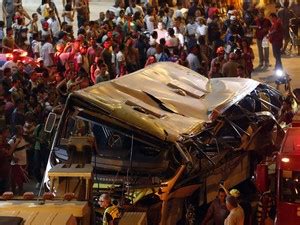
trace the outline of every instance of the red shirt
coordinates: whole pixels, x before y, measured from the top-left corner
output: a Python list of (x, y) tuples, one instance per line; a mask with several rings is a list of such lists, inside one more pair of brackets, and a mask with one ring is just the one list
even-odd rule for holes
[(280, 19), (277, 19), (272, 21), (272, 27), (270, 29), (269, 39), (273, 46), (274, 45), (280, 47), (282, 47), (283, 37), (283, 27)]
[(262, 18), (264, 19), (256, 19), (255, 22), (258, 27), (256, 30), (256, 37), (258, 40), (262, 40), (264, 37), (265, 36), (268, 34), (269, 30), (270, 29), (272, 25), (270, 20), (266, 18)]

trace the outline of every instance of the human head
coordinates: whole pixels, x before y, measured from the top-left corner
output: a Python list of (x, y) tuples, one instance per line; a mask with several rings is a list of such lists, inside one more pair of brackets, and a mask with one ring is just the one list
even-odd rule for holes
[(260, 10), (258, 13), (258, 17), (259, 19), (263, 19), (265, 17), (264, 10)]
[(224, 47), (218, 47), (216, 51), (217, 56), (220, 57), (224, 57), (225, 52)]
[(218, 199), (222, 202), (224, 203), (225, 202), (226, 194), (225, 190), (222, 188), (220, 188), (218, 192)]
[(111, 199), (109, 195), (110, 194), (105, 193), (101, 195), (98, 202), (101, 208), (106, 208), (110, 206), (111, 204)]
[(163, 30), (164, 29), (164, 25), (162, 21), (158, 22), (157, 28), (160, 30)]
[(237, 199), (233, 196), (230, 195), (226, 197), (226, 206), (229, 211), (230, 211), (235, 208), (238, 207), (238, 203)]
[(105, 18), (105, 13), (104, 12), (100, 12), (99, 14), (99, 18), (102, 22)]
[(277, 17), (276, 13), (271, 13), (270, 16), (271, 20), (274, 21), (278, 18)]
[[(239, 65), (237, 68), (237, 76), (243, 78), (245, 78), (245, 70), (243, 65)], [(234, 195), (230, 193), (232, 195), (236, 197), (238, 197)], [(235, 190), (234, 188), (233, 190)]]
[(173, 28), (168, 28), (168, 34), (172, 37), (173, 37), (175, 32)]
[(136, 5), (136, 1), (134, 0), (130, 0), (129, 3), (132, 7), (135, 7)]
[(11, 37), (13, 34), (13, 28), (12, 27), (8, 27), (6, 30), (6, 32), (7, 36)]
[(289, 1), (287, 0), (285, 0), (283, 4), (284, 9), (285, 8), (288, 8), (289, 6)]
[(236, 53), (233, 52), (229, 54), (229, 60), (233, 61), (234, 60), (236, 59)]
[(37, 13), (33, 13), (32, 16), (32, 20), (36, 22), (37, 20), (38, 22), (38, 14)]

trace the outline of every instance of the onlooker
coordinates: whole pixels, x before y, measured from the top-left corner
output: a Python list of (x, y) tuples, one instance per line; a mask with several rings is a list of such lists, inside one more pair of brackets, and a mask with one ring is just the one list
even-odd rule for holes
[(12, 26), (13, 22), (14, 11), (15, 7), (14, 5), (15, 1), (13, 0), (3, 0), (2, 4), (2, 8), (3, 16), (6, 20), (6, 24), (7, 28), (10, 28)]
[(201, 64), (197, 55), (198, 55), (199, 51), (198, 46), (196, 45), (192, 47), (190, 52), (187, 57), (188, 64), (190, 69), (194, 70), (196, 72), (200, 72), (201, 68)]
[(232, 53), (229, 54), (229, 61), (223, 64), (222, 69), (222, 73), (224, 76), (225, 77), (237, 77), (237, 68), (239, 65), (236, 61), (237, 56), (236, 55), (236, 54), (232, 52)]
[(268, 44), (264, 46), (262, 44), (265, 37), (265, 41), (266, 40), (269, 30), (270, 29), (272, 25), (270, 20), (266, 18), (265, 19), (264, 11), (262, 10), (258, 12), (258, 17), (255, 21), (256, 29), (255, 37), (256, 36), (257, 41), (257, 45), (259, 56), (259, 63), (258, 67), (262, 68), (263, 66), (266, 68), (270, 67), (269, 66), (269, 46)]
[(224, 225), (224, 221), (228, 215), (229, 213), (228, 209), (226, 208), (226, 204), (225, 200), (226, 198), (226, 194), (225, 190), (221, 188), (222, 189), (219, 189), (217, 198), (211, 202), (210, 207), (209, 207), (205, 217), (201, 225), (206, 225), (211, 223), (209, 223), (212, 219), (213, 224), (216, 225)]
[(41, 49), (41, 57), (43, 60), (45, 67), (50, 67), (54, 65), (54, 48), (52, 42), (51, 36), (49, 35), (44, 37), (45, 41)]
[(230, 212), (224, 222), (224, 225), (244, 225), (244, 214), (243, 210), (238, 204), (238, 202), (236, 198), (230, 195), (226, 197), (226, 206), (227, 208)]
[(117, 206), (113, 205), (110, 196), (107, 194), (102, 194), (100, 197), (98, 202), (101, 208), (104, 208), (105, 210), (103, 214), (103, 225), (113, 225), (115, 220), (119, 218), (120, 218), (120, 214), (119, 210)]
[(281, 54), (281, 50), (283, 43), (283, 29), (281, 21), (274, 12), (270, 14), (272, 25), (268, 34), (270, 42), (271, 42), (273, 51), (273, 55), (276, 61), (275, 65), (275, 69), (282, 69)]
[(26, 154), (29, 143), (27, 143), (23, 137), (23, 127), (21, 126), (16, 126), (16, 133), (14, 137), (8, 142), (13, 149), (15, 145), (16, 146), (13, 154), (13, 158), (11, 162), (12, 168), (11, 177), (11, 181), (12, 191), (16, 193), (16, 188), (18, 188), (18, 194), (22, 195), (23, 193), (23, 183), (24, 183), (28, 180), (26, 168), (27, 164), (27, 154)]
[(288, 0), (285, 0), (283, 4), (283, 7), (278, 10), (277, 15), (278, 17), (281, 21), (283, 28), (283, 32), (284, 44), (281, 50), (281, 53), (284, 54), (285, 54), (286, 49), (290, 41), (290, 35), (289, 31), (290, 25), (290, 20), (294, 17), (294, 13), (289, 9), (289, 4), (290, 4)]

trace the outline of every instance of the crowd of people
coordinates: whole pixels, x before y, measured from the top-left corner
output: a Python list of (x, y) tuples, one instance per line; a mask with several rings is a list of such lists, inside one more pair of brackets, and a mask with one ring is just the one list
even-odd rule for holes
[[(0, 166), (0, 193), (10, 189), (17, 193), (22, 193), (24, 184), (29, 178), (37, 180), (37, 187), (42, 181), (42, 172), (46, 165), (50, 146), (48, 134), (44, 132), (45, 121), (50, 110), (60, 111), (69, 93), (102, 82), (114, 79), (136, 71), (156, 62), (170, 61), (185, 66), (210, 78), (221, 77), (250, 77), (254, 69), (254, 53), (251, 45), (254, 41), (250, 34), (255, 34), (259, 55), (259, 65), (261, 69), (269, 67), (269, 41), (272, 45), (273, 53), (276, 60), (275, 68), (282, 68), (281, 55), (285, 50), (289, 39), (286, 34), (286, 14), (293, 18), (299, 11), (293, 12), (286, 3), (274, 13), (265, 17), (263, 8), (259, 8), (254, 5), (245, 5), (243, 11), (228, 4), (224, 1), (202, 1), (194, 0), (187, 9), (186, 2), (178, 0), (176, 6), (170, 7), (163, 1), (158, 5), (156, 0), (138, 5), (135, 0), (116, 0), (114, 5), (105, 12), (100, 12), (98, 20), (91, 20), (88, 0), (64, 0), (64, 9), (59, 11), (52, 0), (43, 0), (36, 13), (29, 15), (22, 5), (22, 1), (4, 0), (2, 4), (6, 22), (0, 21), (0, 50), (9, 58), (1, 61), (0, 105), (0, 137), (1, 145), (0, 158), (3, 163)], [(24, 51), (32, 59), (29, 64), (24, 60)]]

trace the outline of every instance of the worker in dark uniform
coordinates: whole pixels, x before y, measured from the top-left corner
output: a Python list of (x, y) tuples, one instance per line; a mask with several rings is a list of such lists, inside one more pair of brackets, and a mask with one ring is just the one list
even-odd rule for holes
[(109, 195), (110, 194), (102, 194), (99, 199), (98, 204), (99, 202), (100, 207), (105, 209), (103, 216), (103, 225), (114, 225), (114, 221), (116, 221), (116, 219), (120, 218), (120, 213), (118, 207), (112, 204), (111, 199)]

